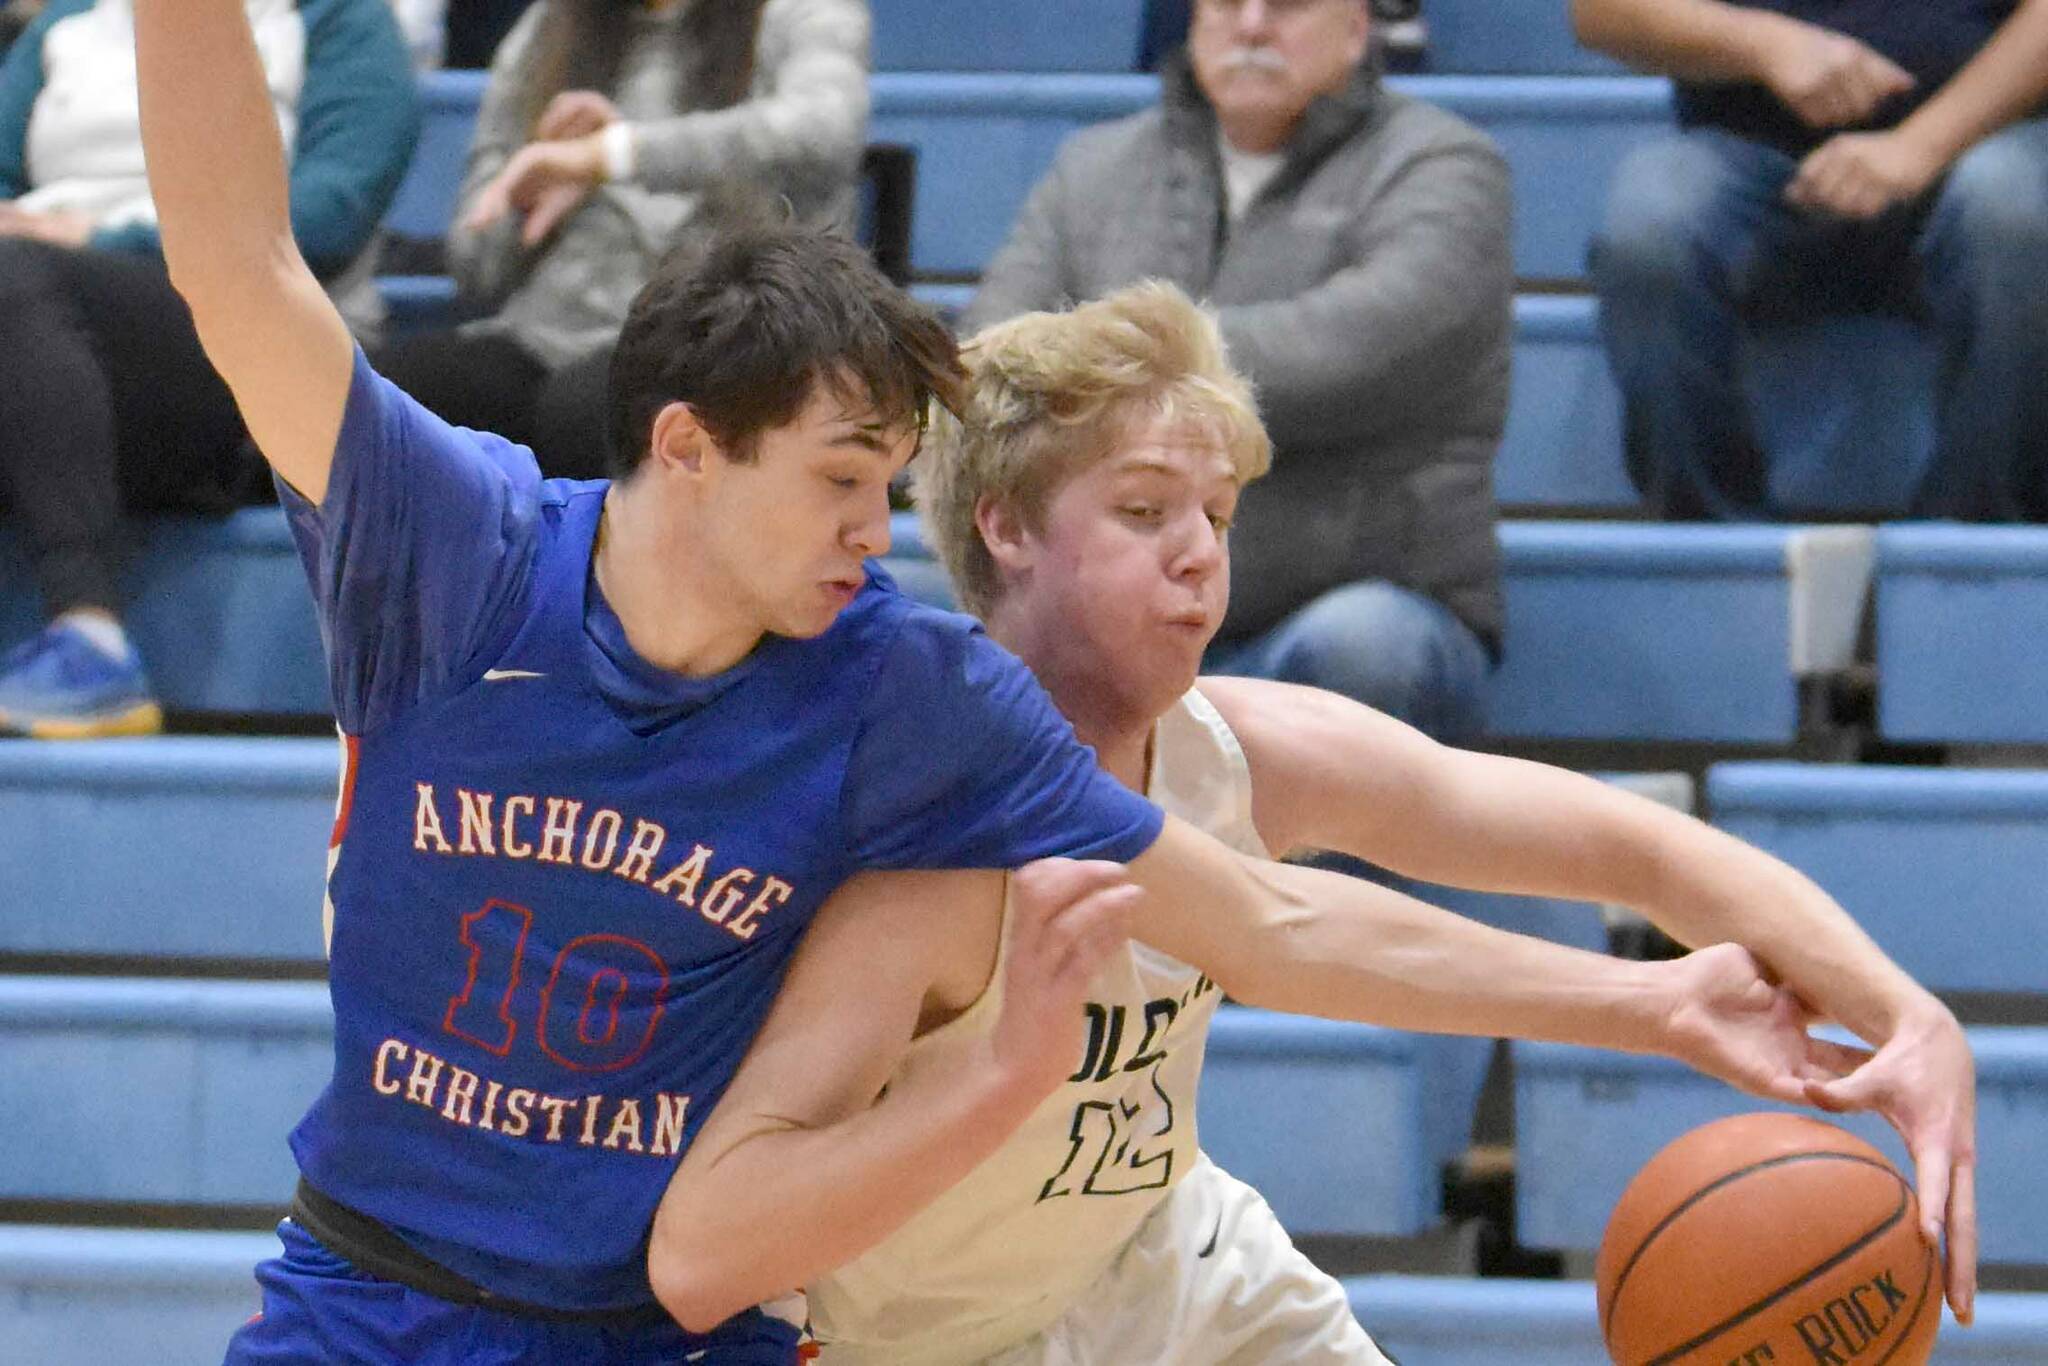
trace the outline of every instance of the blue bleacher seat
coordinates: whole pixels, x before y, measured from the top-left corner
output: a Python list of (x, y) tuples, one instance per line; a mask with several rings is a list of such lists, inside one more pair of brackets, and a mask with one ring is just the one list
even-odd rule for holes
[[(282, 513), (274, 508), (250, 508), (223, 518), (153, 518), (130, 529), (137, 542), (123, 579), (128, 591), (127, 622), (160, 700), (172, 711), (321, 714), (329, 712), (328, 691), (318, 628), (304, 574)], [(41, 609), (12, 530), (0, 524), (0, 645), (24, 637), (42, 625)]]
[(2031, 951), (2036, 941), (2015, 903), (2048, 867), (2048, 771), (1729, 762), (1709, 769), (1706, 792), (1714, 823), (1783, 859), (1815, 880), (1854, 914), (1883, 949), (1918, 979), (1945, 990), (2030, 993), (2048, 991), (2048, 950)]
[(1955, 743), (2048, 743), (2048, 712), (2038, 680), (2048, 677), (2048, 636), (2040, 628), (2048, 618), (2048, 528), (1964, 526), (1932, 523), (1888, 526), (1877, 534), (1877, 649), (1880, 732), (1895, 740)]
[(1495, 472), (1497, 500), (1509, 508), (1633, 510), (1640, 500), (1623, 470), (1619, 397), (1597, 336), (1597, 304), (1587, 296), (1524, 295), (1516, 299), (1511, 403)]
[(1700, 740), (1783, 744), (1794, 736), (1798, 719), (1796, 679), (1846, 665), (1864, 595), (1869, 535), (1862, 529), (1509, 522), (1501, 526), (1507, 609), (1506, 656), (1492, 683), (1490, 727), (1499, 736), (1568, 739)]
[[(1350, 1278), (1345, 1283), (1353, 1312), (1384, 1350), (1408, 1366), (1587, 1366), (1604, 1359), (1592, 1284), (1584, 1281), (1540, 1281), (1379, 1275)], [(1949, 1315), (1930, 1359), (1931, 1366), (2016, 1366), (2048, 1360), (2048, 1295), (1991, 1291), (1977, 1296), (1975, 1323), (1965, 1331)]]
[(419, 140), (410, 166), (383, 224), (390, 230), (409, 237), (434, 240), (443, 236), (452, 218), (467, 165), (474, 123), (487, 80), (486, 71), (448, 71), (425, 72), (419, 79), (423, 118)]
[(1202, 1145), (1223, 1168), (1260, 1189), (1290, 1233), (1305, 1235), (1403, 1236), (1435, 1226), (1440, 1214), (1441, 1133), (1433, 1132), (1427, 1092), (1432, 1080), (1431, 1055), (1441, 1040), (1362, 1025), (1277, 1014), (1227, 1004), (1219, 1010), (1210, 1036), (1198, 1110)]
[(1373, 1274), (1344, 1281), (1353, 1314), (1384, 1352), (1405, 1366), (1589, 1366), (1604, 1359), (1592, 1284), (1582, 1281), (1532, 1281)]
[(1421, 10), (1428, 27), (1427, 67), (1431, 72), (1451, 74), (1556, 75), (1617, 75), (1625, 70), (1618, 62), (1579, 45), (1571, 29), (1568, 0), (1426, 0)]
[(991, 6), (961, 4), (954, 0), (873, 0), (873, 65), (877, 71), (931, 71), (1130, 72), (1138, 62), (1146, 0), (1038, 0), (1031, 5)]
[(167, 738), (76, 743), (16, 741), (0, 746), (0, 953), (72, 956), (223, 958), (315, 962), (323, 955), (320, 922), (327, 845), (337, 797), (338, 745), (329, 739)]
[[(324, 983), (0, 976), (0, 1093), (36, 1099), (0, 1113), (0, 1197), (29, 1200), (166, 1202), (283, 1207), (292, 1190), (296, 1170), (285, 1137), (327, 1080), (333, 1066), (331, 1013)], [(205, 912), (203, 907), (152, 908), (144, 888), (129, 903), (133, 914)]]
[(1512, 169), (1515, 204), (1513, 251), (1517, 273), (1525, 279), (1578, 280), (1585, 276), (1587, 246), (1602, 215), (1615, 168), (1629, 151), (1644, 142), (1668, 135), (1672, 126), (1669, 83), (1654, 77), (1436, 76), (1392, 79), (1390, 85), (1462, 116), (1491, 135)]
[[(1672, 1060), (1556, 1045), (1519, 1043), (1514, 1046), (1518, 1238), (1528, 1246), (1585, 1249), (1596, 1247), (1607, 1218), (1627, 1183), (1659, 1148), (1686, 1131), (1723, 1116), (1777, 1107), (1700, 1076)], [(2038, 1155), (2048, 1143), (2048, 1029), (2006, 1027), (1969, 1030), (1977, 1065), (1980, 1215), (1983, 1255), (1989, 1261), (2048, 1263), (2048, 1183), (2040, 1180)], [(1882, 1148), (1902, 1170), (1910, 1169), (1895, 1131), (1873, 1115), (1852, 1115), (1836, 1121)]]
[(136, 1366), (218, 1366), (229, 1337), (261, 1304), (252, 1269), (258, 1261), (279, 1255), (279, 1241), (270, 1233), (86, 1228), (0, 1225), (0, 1342), (7, 1342), (6, 1359), (27, 1366)]

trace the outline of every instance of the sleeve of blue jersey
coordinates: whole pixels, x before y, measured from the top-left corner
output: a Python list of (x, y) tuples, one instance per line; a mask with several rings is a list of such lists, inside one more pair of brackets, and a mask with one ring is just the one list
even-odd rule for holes
[(1014, 867), (1036, 858), (1058, 856), (1128, 861), (1152, 845), (1161, 831), (1164, 816), (1156, 806), (1104, 773), (1028, 669), (966, 617), (911, 607), (878, 666), (849, 761), (843, 804), (853, 856), (862, 867)]
[(487, 663), (488, 648), (516, 621), (538, 535), (541, 478), (529, 452), (501, 438), (451, 427), (378, 375), (359, 347), (325, 497), (317, 507), (280, 479), (277, 484), (311, 585), (326, 647), (336, 719), (348, 734), (367, 734), (431, 696), (465, 685)]

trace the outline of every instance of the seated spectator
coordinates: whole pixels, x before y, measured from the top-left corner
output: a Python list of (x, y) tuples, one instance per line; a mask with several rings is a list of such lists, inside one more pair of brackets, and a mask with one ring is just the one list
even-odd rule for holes
[(602, 442), (610, 352), (628, 305), (665, 251), (689, 231), (706, 193), (733, 184), (761, 186), (787, 199), (801, 217), (849, 222), (866, 127), (869, 14), (864, 0), (762, 0), (641, 6), (578, 0), (539, 0), (512, 30), (493, 65), (448, 252), (464, 307), (485, 318), (396, 341), (374, 357), (380, 371), (451, 423), (494, 431), (533, 449), (548, 476), (597, 477), (607, 469)]
[(1512, 283), (1507, 170), (1485, 136), (1448, 114), (1385, 89), (1366, 55), (1372, 30), (1368, 0), (1197, 0), (1186, 50), (1166, 63), (1160, 107), (1074, 135), (1035, 190), (964, 319), (970, 331), (1019, 313), (1090, 299), (1149, 276), (1169, 280), (1214, 305), (1234, 363), (1252, 376), (1276, 449), (1273, 473), (1246, 491), (1232, 534), (1234, 581), (1230, 613), (1205, 668), (1324, 686), (1398, 717), (1443, 740), (1467, 739), (1481, 728), (1483, 681), (1498, 647), (1502, 619), (1491, 467), (1505, 418)]
[(1753, 325), (1851, 310), (1905, 311), (1923, 318), (1940, 346), (1934, 454), (1912, 498), (1914, 515), (1972, 520), (2048, 520), (2048, 140), (2048, 0), (1772, 0), (1769, 9), (1709, 0), (1573, 0), (1574, 27), (1585, 44), (1678, 80), (1679, 134), (1635, 151), (1619, 170), (1591, 261), (1606, 348), (1630, 411), (1630, 473), (1654, 510), (1668, 517), (1752, 518), (1768, 513), (1768, 476), (1739, 381), (1740, 345)]
[[(127, 0), (52, 0), (0, 65), (0, 344), (8, 379), (0, 388), (0, 500), (27, 550), (50, 625), (0, 659), (0, 731), (55, 737), (151, 732), (162, 714), (120, 621), (117, 555), (122, 511), (224, 511), (252, 490), (268, 493), (231, 396), (205, 357), (187, 309), (166, 274), (142, 158), (132, 23)], [(418, 123), (414, 84), (403, 41), (386, 0), (246, 0), (273, 102), (291, 150), (291, 219), (306, 260), (337, 295), (369, 285), (367, 248), (410, 158)]]

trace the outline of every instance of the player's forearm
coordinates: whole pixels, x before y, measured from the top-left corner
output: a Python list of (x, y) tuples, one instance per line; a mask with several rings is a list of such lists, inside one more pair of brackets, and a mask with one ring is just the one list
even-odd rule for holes
[(1745, 81), (1757, 79), (1761, 65), (1758, 51), (1775, 16), (1717, 0), (1572, 0), (1571, 12), (1575, 33), (1583, 44), (1643, 69), (1684, 79), (1707, 81)]
[(1846, 911), (1808, 878), (1785, 863), (1729, 835), (1672, 814), (1670, 836), (1654, 847), (1642, 893), (1625, 901), (1679, 941), (1696, 947), (1719, 942), (1737, 942), (1750, 950), (1810, 1006), (1869, 1040), (1888, 1038), (1904, 1013), (1931, 1005), (1933, 998), (1885, 955)]
[(1642, 1052), (1665, 1051), (1672, 988), (1660, 965), (1631, 962), (1498, 930), (1355, 878), (1303, 868), (1276, 868), (1276, 880), (1310, 909), (1272, 935), (1278, 949), (1239, 970), (1210, 973), (1247, 1004), (1425, 1032), (1534, 1039)]
[(241, 0), (134, 0), (135, 23), (144, 151), (167, 264), (175, 281), (197, 311), (214, 292), (236, 290), (260, 264), (297, 256), (291, 237), (285, 153), (262, 65)]
[(1944, 167), (1988, 135), (2037, 109), (2048, 95), (2048, 0), (2029, 0), (2004, 23), (1982, 50), (1898, 129), (1899, 135), (1918, 142)]
[(696, 1148), (680, 1169), (657, 1214), (649, 1254), (650, 1281), (660, 1302), (684, 1327), (704, 1332), (736, 1312), (805, 1285), (877, 1245), (993, 1153), (1041, 1099), (1009, 1082), (992, 1066), (924, 1070), (898, 1081), (873, 1107), (824, 1127), (763, 1127), (701, 1164)]

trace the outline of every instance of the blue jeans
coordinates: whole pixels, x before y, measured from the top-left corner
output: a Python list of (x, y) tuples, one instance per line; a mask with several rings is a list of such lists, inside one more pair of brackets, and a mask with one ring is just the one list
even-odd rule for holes
[(1799, 163), (1783, 152), (1713, 129), (1698, 129), (1640, 148), (1620, 168), (1591, 257), (1605, 347), (1631, 416), (1631, 474), (1654, 508), (1667, 515), (1751, 518), (1765, 515), (1767, 473), (1742, 401), (1737, 362), (1745, 325), (1843, 311), (1907, 311), (1925, 319), (1939, 348), (1934, 454), (1912, 497), (1914, 515), (1997, 521), (2048, 519), (2048, 119), (2033, 119), (1995, 133), (1964, 154), (1929, 195), (1864, 224), (1814, 215), (1787, 204), (1781, 195)]
[(1459, 743), (1478, 735), (1484, 724), (1484, 686), (1491, 662), (1480, 639), (1440, 602), (1385, 581), (1359, 581), (1327, 591), (1260, 635), (1213, 643), (1203, 663), (1206, 672), (1273, 679), (1319, 687), (1345, 695), (1397, 718), (1446, 743)]

